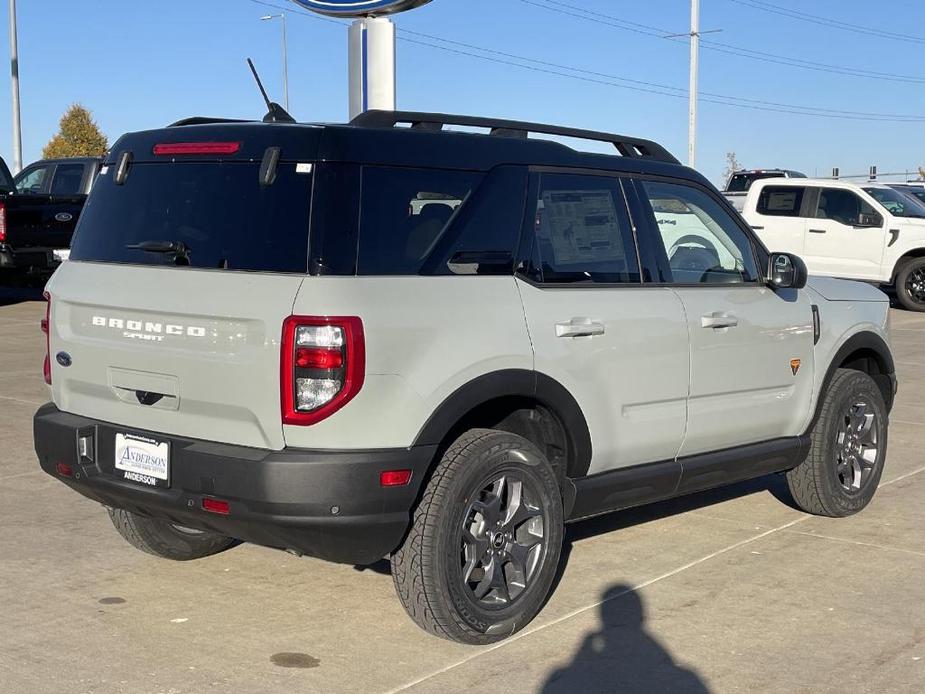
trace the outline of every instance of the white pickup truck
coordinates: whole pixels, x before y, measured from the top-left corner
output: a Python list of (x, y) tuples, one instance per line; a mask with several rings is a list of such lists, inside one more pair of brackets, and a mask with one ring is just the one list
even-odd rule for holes
[(803, 179), (771, 179), (754, 182), (746, 195), (742, 214), (767, 246), (801, 256), (811, 274), (862, 280), (894, 288), (898, 301), (908, 310), (925, 311), (925, 204), (914, 197), (887, 185), (872, 183), (859, 184), (843, 181)]

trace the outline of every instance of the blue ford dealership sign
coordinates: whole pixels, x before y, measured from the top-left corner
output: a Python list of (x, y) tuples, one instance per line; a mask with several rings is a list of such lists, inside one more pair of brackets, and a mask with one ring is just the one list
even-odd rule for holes
[(404, 11), (427, 3), (432, 0), (293, 0), (298, 4), (310, 10), (327, 15), (343, 17), (363, 17), (373, 15), (385, 15)]

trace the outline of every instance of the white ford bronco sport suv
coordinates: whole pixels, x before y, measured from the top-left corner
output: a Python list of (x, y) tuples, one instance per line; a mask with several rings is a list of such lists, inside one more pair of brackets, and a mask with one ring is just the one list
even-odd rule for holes
[[(828, 517), (852, 515), (871, 502), (883, 470), (895, 383), (885, 295), (865, 284), (823, 279), (810, 283), (798, 257), (768, 251), (715, 188), (651, 141), (542, 125), (436, 114), (369, 112), (345, 126), (191, 120), (163, 129), (126, 135), (114, 145), (83, 213), (70, 256), (48, 284), (46, 376), (54, 399), (34, 416), (35, 448), (43, 470), (107, 508), (117, 530), (138, 549), (176, 561), (203, 557), (229, 548), (234, 538), (337, 562), (372, 564), (389, 555), (397, 594), (415, 623), (438, 636), (477, 645), (504, 639), (531, 621), (548, 598), (559, 562), (566, 522), (783, 471), (798, 507)], [(616, 148), (613, 156), (581, 153), (559, 142), (527, 137), (529, 132), (606, 141)], [(480, 128), (483, 134), (446, 129), (447, 125)]]
[(892, 287), (899, 302), (908, 310), (925, 311), (925, 203), (913, 195), (885, 184), (824, 180), (795, 179), (757, 181), (747, 193), (742, 214), (767, 246), (798, 255), (805, 261), (812, 274), (861, 280)]

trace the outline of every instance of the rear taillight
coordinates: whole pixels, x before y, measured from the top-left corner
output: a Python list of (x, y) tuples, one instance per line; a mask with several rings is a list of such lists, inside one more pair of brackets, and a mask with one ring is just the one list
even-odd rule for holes
[(44, 379), (47, 385), (51, 385), (52, 381), (50, 355), (50, 318), (52, 297), (49, 292), (44, 292), (44, 297), (46, 301), (46, 312), (45, 317), (41, 322), (41, 329), (46, 338), (46, 352), (44, 360), (43, 369)]
[(314, 317), (292, 316), (284, 320), (281, 363), (281, 393), (282, 419), (285, 424), (307, 426), (325, 419), (345, 405), (361, 390), (365, 375), (365, 339), (361, 320), (356, 317)]
[(6, 210), (4, 202), (0, 202), (0, 243), (6, 242), (7, 238), (6, 213)]

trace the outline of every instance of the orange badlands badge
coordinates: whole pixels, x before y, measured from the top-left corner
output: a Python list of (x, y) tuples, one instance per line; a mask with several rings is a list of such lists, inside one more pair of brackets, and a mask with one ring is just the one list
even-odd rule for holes
[(802, 363), (800, 359), (793, 359), (790, 362), (790, 366), (793, 374), (795, 377), (800, 369)]

